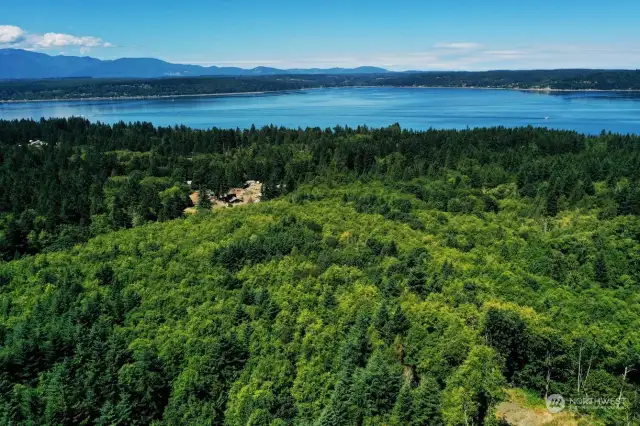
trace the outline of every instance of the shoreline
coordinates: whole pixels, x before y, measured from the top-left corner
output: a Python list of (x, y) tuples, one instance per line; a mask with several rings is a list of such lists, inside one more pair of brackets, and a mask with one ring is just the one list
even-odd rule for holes
[[(507, 87), (492, 87), (470, 86), (399, 86), (381, 85), (379, 86), (354, 86), (332, 87), (326, 87), (329, 88), (395, 88), (418, 89), (456, 89), (479, 90), (497, 90), (514, 91), (537, 92), (547, 93), (562, 92), (573, 92), (577, 93), (590, 92), (630, 93), (639, 93), (640, 89), (565, 89), (543, 88), (529, 88)], [(309, 90), (307, 89), (299, 89), (302, 90)]]
[(550, 93), (586, 93), (590, 92), (603, 93), (640, 93), (640, 89), (570, 89), (536, 88), (498, 87), (450, 86), (405, 86), (377, 85), (375, 86), (343, 86), (315, 87), (266, 91), (235, 92), (215, 93), (189, 94), (165, 95), (152, 95), (130, 96), (70, 98), (31, 99), (9, 100), (0, 100), (0, 104), (34, 103), (47, 102), (70, 102), (93, 101), (113, 101), (136, 100), (153, 100), (196, 97), (220, 97), (249, 96), (280, 93), (282, 94), (303, 91), (322, 89), (338, 89), (387, 88), (414, 89), (454, 89), (477, 90), (497, 90), (531, 92)]
[(194, 97), (222, 97), (250, 95), (258, 95), (272, 93), (279, 93), (292, 92), (302, 90), (310, 90), (308, 89), (286, 89), (288, 90), (270, 91), (236, 92), (218, 93), (190, 94), (168, 95), (153, 95), (131, 96), (101, 97), (71, 98), (30, 99), (14, 100), (0, 100), (0, 104), (7, 103), (23, 103), (46, 102), (59, 102), (98, 101), (102, 101), (135, 100), (143, 100), (164, 99)]

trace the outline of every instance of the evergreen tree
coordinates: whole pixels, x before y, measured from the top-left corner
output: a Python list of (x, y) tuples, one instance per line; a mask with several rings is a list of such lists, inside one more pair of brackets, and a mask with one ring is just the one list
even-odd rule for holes
[(342, 367), (348, 369), (360, 366), (361, 367), (365, 365), (370, 352), (370, 343), (367, 334), (367, 330), (369, 323), (369, 319), (363, 312), (357, 316), (356, 322), (351, 328), (341, 348), (340, 355)]
[(349, 373), (343, 371), (339, 378), (328, 405), (325, 407), (315, 426), (348, 426), (353, 425), (353, 413), (354, 408), (350, 404), (350, 398), (352, 394), (352, 381)]
[(559, 196), (556, 189), (554, 188), (547, 194), (546, 205), (546, 214), (549, 216), (556, 216), (558, 212), (558, 202)]
[(407, 279), (407, 285), (410, 291), (422, 296), (426, 295), (426, 284), (427, 276), (426, 272), (422, 266), (417, 266), (410, 269)]
[(354, 386), (354, 392), (360, 397), (361, 405), (359, 407), (367, 418), (374, 419), (378, 419), (392, 410), (401, 386), (401, 370), (399, 364), (395, 363), (390, 367), (389, 363), (385, 358), (381, 350), (376, 350), (369, 360), (365, 369), (359, 371)]
[(389, 343), (391, 338), (390, 317), (388, 307), (386, 301), (383, 301), (375, 315), (373, 322), (374, 327), (375, 327), (386, 342)]
[(397, 306), (392, 317), (391, 322), (390, 330), (393, 335), (405, 335), (408, 331), (410, 327), (410, 323), (408, 319), (402, 310), (401, 306)]
[(607, 285), (610, 279), (609, 274), (607, 263), (604, 255), (601, 251), (597, 256), (594, 265), (594, 276), (596, 281), (603, 285)]
[(445, 424), (442, 415), (441, 391), (436, 380), (431, 377), (422, 377), (417, 388), (412, 390), (412, 395), (413, 425), (418, 426), (428, 425), (431, 426), (441, 426)]
[(528, 344), (528, 337), (525, 323), (515, 311), (495, 308), (490, 308), (486, 315), (483, 333), (489, 345), (491, 345), (504, 360), (505, 364), (505, 375), (508, 380), (512, 380), (515, 373), (524, 367), (526, 363), (526, 352)]
[(503, 388), (505, 384), (496, 352), (491, 348), (484, 346), (474, 346), (464, 362), (448, 380), (443, 396), (443, 413), (446, 424), (483, 424), (489, 412), (503, 397)]
[(202, 209), (203, 210), (209, 210), (212, 208), (212, 204), (209, 196), (209, 192), (204, 188), (201, 188), (198, 193), (198, 208)]
[(391, 425), (404, 426), (409, 426), (414, 424), (415, 414), (413, 408), (413, 397), (410, 386), (406, 382), (402, 387), (397, 397), (393, 410), (391, 421)]

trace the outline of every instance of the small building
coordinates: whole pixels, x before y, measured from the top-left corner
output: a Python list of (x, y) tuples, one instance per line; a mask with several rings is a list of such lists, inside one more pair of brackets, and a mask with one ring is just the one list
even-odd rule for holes
[(39, 140), (30, 140), (28, 144), (31, 147), (41, 147), (48, 144), (46, 142)]
[[(217, 208), (230, 207), (234, 205), (257, 203), (261, 201), (262, 193), (262, 184), (258, 181), (249, 180), (244, 184), (242, 188), (231, 188), (228, 192), (217, 197), (210, 191), (206, 191), (211, 201), (212, 208), (216, 209)], [(190, 194), (190, 198), (195, 207), (199, 202), (199, 191), (195, 191)], [(192, 181), (187, 181), (187, 184), (191, 185)]]
[(243, 197), (245, 193), (245, 189), (241, 188), (232, 188), (229, 192), (229, 193), (234, 195), (239, 198)]
[(227, 194), (220, 196), (218, 199), (221, 201), (229, 203), (232, 199), (236, 199), (236, 198), (235, 194)]

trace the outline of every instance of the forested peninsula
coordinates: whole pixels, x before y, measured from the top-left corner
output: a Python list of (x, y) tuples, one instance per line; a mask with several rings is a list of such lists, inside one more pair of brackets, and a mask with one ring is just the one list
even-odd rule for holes
[(640, 91), (640, 70), (535, 70), (528, 71), (446, 72), (417, 72), (347, 75), (273, 75), (249, 77), (212, 77), (137, 79), (100, 79), (80, 78), (64, 79), (0, 81), (0, 101), (19, 101), (130, 98), (148, 98), (285, 91), (325, 87), (355, 87), (362, 86), (480, 88), (561, 91), (579, 91), (590, 90), (613, 91)]
[[(613, 397), (616, 404), (560, 413), (560, 424), (639, 425), (640, 355), (640, 136), (602, 133), (599, 137), (537, 128), (409, 131), (396, 125), (385, 128), (286, 129), (277, 127), (197, 130), (184, 127), (159, 128), (145, 123), (107, 125), (76, 119), (0, 121), (0, 357), (0, 423), (19, 425), (383, 425), (502, 425), (501, 404), (516, 397), (535, 405), (552, 393), (574, 398)], [(251, 180), (262, 182), (262, 200), (253, 204), (212, 209), (207, 196), (201, 196), (194, 207), (192, 193), (220, 195)]]

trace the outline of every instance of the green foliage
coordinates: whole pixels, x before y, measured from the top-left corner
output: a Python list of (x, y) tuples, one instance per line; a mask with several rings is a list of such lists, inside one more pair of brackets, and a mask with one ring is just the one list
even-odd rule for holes
[(208, 191), (204, 190), (205, 189), (200, 189), (198, 192), (198, 208), (202, 209), (203, 210), (207, 210), (211, 209), (212, 205), (209, 195)]
[(515, 373), (523, 368), (527, 361), (525, 358), (528, 341), (527, 331), (525, 323), (515, 311), (491, 307), (486, 314), (484, 330), (483, 331), (489, 344), (494, 347), (499, 355), (504, 358), (505, 370), (505, 378), (512, 379)]
[[(628, 401), (618, 409), (593, 413), (610, 424), (637, 424), (640, 356), (639, 270), (640, 226), (634, 209), (638, 164), (637, 137), (614, 135), (592, 137), (537, 129), (406, 132), (395, 126), (385, 129), (286, 130), (269, 127), (244, 131), (161, 129), (142, 124), (105, 126), (74, 119), (0, 123), (2, 166), (0, 173), (0, 236), (4, 260), (0, 265), (0, 424), (309, 425), (460, 425), (490, 423), (505, 386), (519, 386), (536, 395), (624, 397)], [(190, 192), (184, 180), (213, 193), (252, 178), (270, 183), (275, 200), (181, 218)], [(34, 150), (17, 144), (26, 137), (61, 141), (56, 147)], [(554, 216), (547, 207), (550, 193), (557, 196)]]
[[(146, 123), (102, 125), (75, 118), (35, 121), (0, 121), (0, 255), (6, 260), (38, 252), (64, 249), (103, 233), (181, 217), (185, 208), (190, 206), (188, 181), (203, 194), (221, 194), (249, 179), (262, 180), (264, 201), (291, 193), (294, 203), (320, 201), (314, 193), (294, 190), (310, 180), (347, 184), (355, 179), (384, 179), (386, 190), (364, 194), (343, 194), (343, 200), (354, 205), (358, 212), (385, 217), (419, 230), (426, 230), (416, 211), (428, 207), (457, 214), (497, 214), (502, 208), (517, 209), (525, 216), (554, 216), (568, 208), (594, 209), (602, 219), (640, 213), (637, 136), (604, 134), (590, 138), (574, 133), (531, 128), (412, 132), (401, 130), (397, 124), (386, 129), (348, 128), (294, 130), (271, 127), (247, 130), (156, 128)], [(459, 235), (452, 229), (447, 245), (469, 251), (478, 243), (472, 235)], [(30, 147), (24, 141), (31, 139), (46, 140), (44, 147)], [(390, 195), (392, 189), (404, 189), (406, 194)], [(374, 237), (370, 249), (380, 254)], [(201, 204), (208, 211), (207, 197), (201, 196)], [(394, 251), (392, 241), (381, 241), (389, 245), (383, 249)], [(170, 85), (171, 79), (156, 83)], [(516, 191), (523, 199), (515, 200)]]
[(472, 349), (464, 362), (449, 379), (443, 395), (443, 414), (447, 425), (482, 425), (491, 415), (491, 410), (503, 395), (504, 380), (501, 374), (496, 354), (492, 349), (484, 346), (477, 346)]

